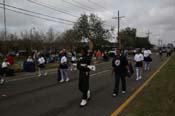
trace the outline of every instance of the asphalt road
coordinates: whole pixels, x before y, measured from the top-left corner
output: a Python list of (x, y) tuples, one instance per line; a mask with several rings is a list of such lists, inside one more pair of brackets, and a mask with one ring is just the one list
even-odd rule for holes
[(113, 88), (114, 84), (114, 79), (111, 74), (111, 62), (102, 63), (97, 65), (97, 69), (95, 72), (91, 72), (90, 82), (91, 96), (92, 99), (89, 101), (87, 106), (82, 108), (78, 106), (81, 100), (81, 94), (78, 89), (78, 71), (69, 72), (70, 80), (69, 82), (61, 83), (57, 82), (56, 77), (57, 73), (55, 69), (49, 71), (48, 76), (44, 77), (37, 77), (36, 73), (30, 74), (20, 75), (15, 77), (7, 78), (8, 82), (4, 85), (0, 87), (0, 116), (109, 116), (116, 110), (118, 106), (126, 100), (145, 80), (164, 62), (166, 58), (162, 61), (160, 61), (159, 57), (153, 54), (153, 60), (150, 71), (143, 71), (144, 75), (142, 80), (136, 81), (135, 78), (135, 73), (131, 78), (127, 78), (127, 93), (125, 94), (120, 93), (118, 97), (112, 97)]

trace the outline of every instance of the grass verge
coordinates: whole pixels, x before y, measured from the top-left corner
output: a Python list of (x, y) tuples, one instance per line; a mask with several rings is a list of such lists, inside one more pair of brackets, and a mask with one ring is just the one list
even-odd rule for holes
[(127, 113), (120, 115), (123, 116), (175, 116), (175, 56), (172, 56), (172, 57), (168, 63), (156, 76), (146, 87), (143, 92), (139, 95), (131, 105), (129, 105), (129, 109), (128, 109)]

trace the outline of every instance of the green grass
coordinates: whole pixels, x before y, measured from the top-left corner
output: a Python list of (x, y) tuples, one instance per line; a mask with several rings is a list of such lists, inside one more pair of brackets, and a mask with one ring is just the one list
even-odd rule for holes
[(130, 104), (128, 111), (123, 115), (121, 116), (175, 116), (175, 56), (173, 56), (168, 63), (160, 72), (150, 83), (144, 90), (135, 100), (134, 102)]

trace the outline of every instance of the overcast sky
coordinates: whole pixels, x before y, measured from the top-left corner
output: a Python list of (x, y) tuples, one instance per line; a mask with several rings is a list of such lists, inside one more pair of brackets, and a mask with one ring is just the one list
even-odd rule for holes
[[(80, 14), (85, 13), (89, 14), (90, 13), (94, 13), (101, 17), (104, 22), (105, 20), (105, 28), (109, 28), (113, 26), (117, 27), (117, 20), (111, 18), (117, 16), (117, 11), (120, 10), (120, 15), (126, 17), (121, 20), (121, 29), (124, 29), (126, 27), (133, 27), (137, 29), (137, 36), (145, 36), (149, 29), (152, 34), (150, 34), (150, 41), (157, 45), (158, 43), (158, 39), (162, 39), (164, 43), (169, 43), (173, 42), (175, 46), (175, 0), (33, 0), (35, 1), (44, 4), (48, 5), (53, 8), (66, 12), (66, 14), (56, 11), (37, 5), (26, 0), (6, 0), (6, 4), (18, 7), (36, 12), (51, 16), (52, 17), (56, 17), (68, 20), (73, 22), (77, 20), (77, 16), (80, 16)], [(26, 30), (30, 30), (31, 28), (35, 28), (35, 32), (40, 30), (45, 31), (51, 27), (55, 29), (54, 30), (62, 32), (72, 27), (72, 25), (62, 24), (63, 23), (54, 22), (23, 15), (24, 14), (15, 13), (11, 11), (6, 11), (7, 17), (7, 30), (10, 32), (18, 32)], [(4, 30), (3, 14), (3, 10), (4, 9), (0, 8), (0, 31)], [(66, 23), (73, 24), (70, 22), (64, 22)], [(0, 0), (1, 4), (4, 0)], [(60, 21), (56, 19), (52, 19), (52, 20)]]

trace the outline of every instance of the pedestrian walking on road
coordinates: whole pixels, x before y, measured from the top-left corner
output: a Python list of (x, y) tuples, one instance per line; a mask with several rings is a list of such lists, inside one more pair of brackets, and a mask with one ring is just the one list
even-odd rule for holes
[(86, 49), (82, 49), (81, 52), (81, 56), (78, 61), (77, 66), (78, 71), (79, 69), (79, 89), (82, 93), (82, 100), (80, 104), (81, 107), (85, 106), (86, 104), (87, 106), (87, 100), (91, 98), (90, 97), (89, 82), (90, 70), (88, 67), (88, 64), (89, 66), (91, 62), (91, 58), (92, 57), (88, 56), (88, 53)]
[(151, 55), (152, 53), (150, 49), (146, 49), (146, 51), (145, 49), (143, 53), (144, 57), (144, 69), (145, 71), (150, 69), (150, 64), (152, 60)]
[(162, 60), (163, 51), (162, 48), (159, 48), (159, 52), (160, 60)]
[(8, 72), (8, 66), (11, 64), (6, 60), (8, 59), (4, 59), (3, 63), (2, 61), (1, 71), (0, 69), (1, 74), (0, 77), (1, 75), (0, 80), (0, 84), (4, 84), (5, 80), (4, 79), (5, 75), (6, 77)]
[(40, 55), (38, 59), (38, 74), (39, 78), (43, 73), (45, 77), (47, 74), (46, 70), (45, 69), (45, 64), (46, 62), (43, 56), (44, 55)]
[(126, 93), (126, 77), (128, 73), (130, 73), (129, 67), (128, 65), (128, 61), (126, 57), (122, 54), (121, 55), (121, 51), (120, 49), (116, 49), (116, 55), (112, 61), (112, 65), (113, 69), (112, 73), (114, 73), (114, 79), (115, 81), (113, 94), (112, 94), (114, 97), (118, 95), (119, 93), (119, 85), (121, 79), (122, 85), (122, 93)]
[(69, 81), (68, 72), (68, 60), (66, 56), (65, 52), (62, 51), (61, 54), (60, 68), (61, 78), (60, 83), (61, 81), (61, 83), (65, 81), (68, 82)]
[(77, 60), (75, 55), (76, 54), (72, 53), (71, 62), (71, 66), (70, 70), (73, 71), (73, 70), (77, 70), (77, 65), (76, 60)]
[(136, 80), (140, 80), (142, 77), (142, 73), (143, 61), (144, 59), (143, 54), (142, 54), (140, 49), (137, 49), (137, 52), (134, 57), (134, 61), (137, 63), (135, 63), (136, 71)]

